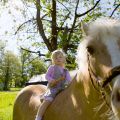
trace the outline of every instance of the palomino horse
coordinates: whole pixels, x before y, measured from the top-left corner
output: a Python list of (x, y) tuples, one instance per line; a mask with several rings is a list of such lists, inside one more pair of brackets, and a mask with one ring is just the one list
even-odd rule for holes
[[(85, 34), (84, 40), (79, 45), (77, 53), (77, 60), (79, 70), (68, 88), (67, 88), (59, 94), (56, 97), (52, 104), (49, 106), (44, 115), (43, 120), (106, 120), (110, 119), (115, 120), (120, 120), (120, 78), (119, 74), (120, 66), (119, 68), (120, 62), (120, 23), (118, 20), (108, 19), (100, 19), (88, 25), (83, 25), (83, 29)], [(37, 110), (41, 103), (39, 97), (46, 89), (46, 87), (42, 85), (32, 85), (24, 88), (20, 92), (17, 97), (14, 105), (13, 116), (13, 120), (34, 120)]]

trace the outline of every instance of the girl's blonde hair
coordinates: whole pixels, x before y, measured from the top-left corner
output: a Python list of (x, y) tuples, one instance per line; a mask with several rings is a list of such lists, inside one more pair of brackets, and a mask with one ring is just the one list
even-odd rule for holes
[(54, 64), (54, 60), (58, 55), (62, 55), (64, 59), (64, 63), (66, 63), (66, 57), (65, 53), (61, 50), (56, 50), (52, 52), (51, 56), (52, 64)]

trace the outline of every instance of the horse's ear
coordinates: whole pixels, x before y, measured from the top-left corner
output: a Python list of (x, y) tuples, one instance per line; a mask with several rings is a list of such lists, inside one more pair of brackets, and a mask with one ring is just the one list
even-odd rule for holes
[(80, 23), (81, 29), (84, 35), (88, 35), (88, 26), (89, 28), (88, 24), (83, 23), (83, 21), (81, 21), (81, 25)]

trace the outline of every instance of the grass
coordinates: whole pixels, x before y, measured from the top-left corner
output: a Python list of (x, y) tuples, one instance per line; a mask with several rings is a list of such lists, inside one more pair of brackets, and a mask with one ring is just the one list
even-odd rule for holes
[(0, 93), (0, 120), (12, 120), (12, 116), (13, 108), (14, 101), (19, 90), (20, 89), (15, 90), (17, 89), (13, 89), (10, 91), (5, 92), (7, 91), (3, 92), (5, 91), (1, 92)]

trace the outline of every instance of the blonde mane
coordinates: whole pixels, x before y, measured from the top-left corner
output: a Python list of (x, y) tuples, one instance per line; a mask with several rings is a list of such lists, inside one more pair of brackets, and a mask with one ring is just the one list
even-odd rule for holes
[(119, 20), (111, 19), (107, 19), (109, 18), (104, 19), (100, 18), (102, 19), (97, 19), (96, 21), (91, 24), (90, 24), (88, 32), (88, 35), (94, 36), (98, 37), (96, 36), (100, 36), (101, 37), (109, 34), (110, 35), (115, 35), (116, 37), (120, 37), (120, 21)]

